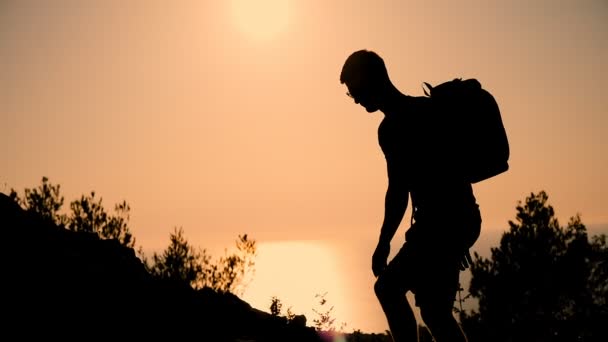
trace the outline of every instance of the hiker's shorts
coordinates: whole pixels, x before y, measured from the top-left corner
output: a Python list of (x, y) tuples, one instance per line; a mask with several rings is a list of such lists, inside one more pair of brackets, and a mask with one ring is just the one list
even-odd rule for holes
[(461, 255), (429, 246), (421, 246), (406, 242), (379, 277), (376, 286), (381, 290), (405, 295), (406, 291), (412, 291), (415, 296), (415, 305), (419, 307), (430, 305), (452, 310), (456, 295), (459, 288), (459, 278)]

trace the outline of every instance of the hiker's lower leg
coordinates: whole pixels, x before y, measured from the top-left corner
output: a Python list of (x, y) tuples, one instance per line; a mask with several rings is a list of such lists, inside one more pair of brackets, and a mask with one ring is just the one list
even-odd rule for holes
[(395, 342), (418, 342), (418, 332), (416, 320), (412, 309), (407, 300), (404, 292), (392, 288), (384, 283), (381, 276), (375, 284), (375, 288), (376, 295), (386, 316), (391, 334)]
[(467, 340), (465, 335), (457, 321), (453, 315), (451, 307), (448, 308), (438, 309), (434, 307), (426, 307), (422, 306), (420, 312), (423, 320), (430, 332), (436, 342), (466, 342)]

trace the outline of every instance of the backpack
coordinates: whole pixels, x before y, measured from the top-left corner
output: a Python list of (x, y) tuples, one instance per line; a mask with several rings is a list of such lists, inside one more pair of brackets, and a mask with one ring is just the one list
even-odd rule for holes
[(508, 138), (504, 127), (499, 107), (493, 95), (481, 86), (480, 82), (476, 79), (465, 79), (458, 78), (433, 86), (424, 81), (424, 85), (429, 89), (424, 89), (425, 96), (430, 97), (434, 112), (443, 127), (442, 133), (447, 140), (444, 144), (454, 162), (462, 167), (461, 171), (466, 179), (471, 183), (475, 183), (488, 179), (505, 172), (509, 169), (508, 159), (510, 154)]

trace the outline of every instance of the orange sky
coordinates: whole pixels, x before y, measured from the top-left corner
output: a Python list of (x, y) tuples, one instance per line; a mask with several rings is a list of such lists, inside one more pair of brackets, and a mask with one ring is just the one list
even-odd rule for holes
[[(484, 234), (503, 232), (514, 217), (516, 203), (533, 191), (546, 190), (562, 224), (579, 211), (585, 224), (608, 224), (608, 103), (605, 94), (608, 71), (608, 7), (604, 0), (422, 1), (287, 0), (254, 9), (241, 1), (114, 1), (4, 1), (0, 6), (0, 192), (37, 186), (44, 175), (60, 185), (68, 202), (93, 189), (102, 196), (108, 209), (124, 198), (132, 206), (131, 224), (139, 245), (150, 251), (164, 248), (174, 226), (182, 226), (189, 241), (218, 253), (232, 245), (238, 234), (247, 233), (262, 244), (284, 241), (317, 240), (334, 245), (335, 257), (350, 265), (343, 278), (362, 280), (348, 285), (353, 307), (348, 327), (382, 331), (385, 324), (372, 295), (369, 259), (379, 232), (386, 184), (384, 160), (377, 144), (376, 130), (383, 114), (368, 114), (345, 96), (346, 88), (338, 82), (342, 62), (352, 51), (364, 48), (375, 50), (384, 58), (393, 81), (405, 94), (422, 95), (421, 82), (437, 83), (456, 77), (476, 77), (497, 97), (511, 144), (511, 171), (474, 187), (484, 218)], [(324, 276), (309, 280), (311, 285), (323, 287)], [(267, 270), (281, 265), (258, 265)]]

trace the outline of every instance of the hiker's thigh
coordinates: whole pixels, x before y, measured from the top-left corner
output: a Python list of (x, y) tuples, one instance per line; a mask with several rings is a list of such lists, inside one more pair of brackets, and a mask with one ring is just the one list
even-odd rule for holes
[(435, 327), (438, 325), (445, 323), (453, 318), (454, 296), (439, 296), (435, 297), (428, 297), (421, 301), (418, 297), (416, 300), (420, 310), (420, 314), (422, 319), (427, 326), (431, 327), (431, 326)]
[(414, 249), (406, 243), (388, 264), (385, 270), (377, 279), (375, 285), (375, 291), (378, 297), (389, 295), (400, 295), (404, 294), (415, 286), (415, 281), (420, 278), (417, 274), (418, 267), (416, 263), (416, 257)]
[(420, 280), (417, 285), (415, 291), (415, 298), (416, 304), (421, 310), (435, 312), (436, 309), (442, 312), (451, 312), (459, 286), (459, 281), (460, 267), (455, 258), (443, 255), (437, 255), (427, 262), (424, 269), (420, 273)]

